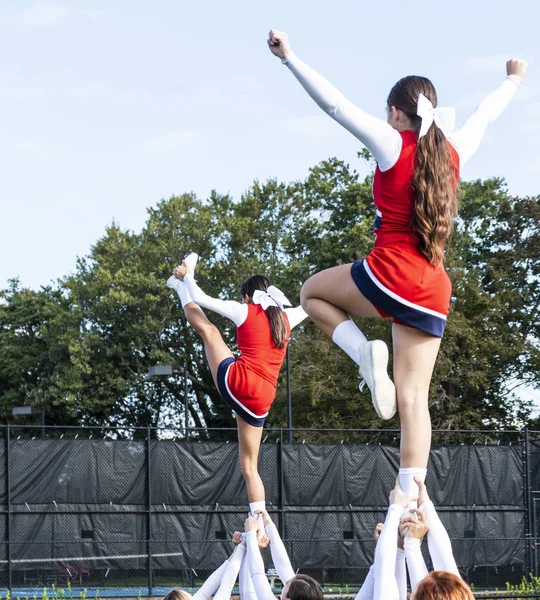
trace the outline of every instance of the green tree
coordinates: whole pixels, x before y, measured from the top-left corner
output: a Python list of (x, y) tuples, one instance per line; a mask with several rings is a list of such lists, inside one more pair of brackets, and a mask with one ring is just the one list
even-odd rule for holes
[[(203, 428), (234, 425), (231, 414), (214, 387), (199, 338), (187, 324), (175, 294), (164, 283), (185, 252), (196, 251), (201, 255), (196, 277), (208, 294), (231, 299), (238, 298), (241, 283), (251, 274), (264, 273), (297, 304), (302, 283), (315, 272), (364, 257), (373, 246), (372, 176), (362, 179), (343, 162), (332, 158), (312, 168), (305, 180), (287, 184), (274, 180), (255, 182), (237, 201), (213, 191), (205, 202), (190, 194), (170, 198), (149, 209), (147, 223), (140, 233), (125, 231), (113, 223), (77, 266), (76, 272), (59, 282), (58, 289), (22, 290), (14, 284), (3, 293), (0, 311), (4, 351), (0, 354), (0, 386), (4, 408), (29, 398), (47, 398), (46, 405), (55, 407), (57, 422), (135, 426), (166, 424), (182, 426), (184, 396), (181, 372), (185, 365), (189, 374), (189, 425)], [(540, 198), (512, 198), (500, 178), (461, 184), (461, 211), (446, 263), (454, 288), (452, 307), (431, 388), (432, 415), (435, 428), (517, 427), (529, 419), (532, 407), (511, 389), (522, 383), (539, 388), (539, 341)], [(380, 427), (367, 392), (359, 393), (356, 365), (311, 323), (307, 321), (293, 332), (291, 347), (293, 414), (295, 427)], [(369, 339), (381, 338), (391, 343), (389, 321), (363, 319), (358, 322)], [(286, 425), (284, 372), (268, 424)], [(211, 313), (229, 346), (235, 347), (235, 328), (229, 321)], [(169, 363), (176, 370), (172, 377), (147, 379), (149, 366)], [(399, 426), (396, 418), (389, 427)]]

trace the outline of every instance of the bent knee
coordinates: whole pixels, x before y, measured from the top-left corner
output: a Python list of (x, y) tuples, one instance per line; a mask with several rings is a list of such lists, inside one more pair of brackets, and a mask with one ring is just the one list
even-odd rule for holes
[(218, 328), (212, 323), (209, 322), (200, 327), (199, 333), (203, 339), (204, 342), (211, 342), (216, 339), (221, 338), (221, 334)]

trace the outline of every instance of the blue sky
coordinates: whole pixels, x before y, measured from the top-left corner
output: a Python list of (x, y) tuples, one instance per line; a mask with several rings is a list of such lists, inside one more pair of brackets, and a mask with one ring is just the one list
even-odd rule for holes
[(274, 3), (159, 0), (148, 2), (116, 0), (1, 1), (0, 6), (0, 137), (0, 177), (2, 212), (0, 236), (0, 282), (3, 288), (10, 277), (19, 276), (25, 286), (36, 288), (70, 272), (114, 218), (122, 227), (139, 230), (146, 218), (146, 209), (162, 198), (192, 190), (204, 198), (212, 188), (238, 196), (256, 178), (303, 179), (309, 167), (330, 156), (341, 157), (365, 172), (356, 155), (359, 143), (315, 107), (289, 72), (266, 48), (267, 29), (274, 27), (288, 31), (294, 51), (328, 78), (358, 105), (383, 118), (387, 91), (400, 76), (415, 73), (427, 75), (436, 83), (441, 105), (456, 105), (459, 124), (473, 110), (478, 101), (504, 78), (505, 59), (515, 55), (530, 60), (529, 76), (512, 104), (488, 132), (484, 144), (462, 173), (465, 179), (505, 176), (512, 194), (540, 194), (540, 68), (539, 3), (529, 1), (437, 3), (433, 2), (287, 1)]

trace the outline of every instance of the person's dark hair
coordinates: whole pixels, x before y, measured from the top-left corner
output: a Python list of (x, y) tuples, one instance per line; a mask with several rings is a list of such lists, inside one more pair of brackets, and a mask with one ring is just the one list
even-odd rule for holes
[(181, 590), (175, 589), (173, 589), (165, 595), (163, 599), (164, 600), (191, 600), (192, 597), (191, 594), (185, 592)]
[[(411, 224), (412, 229), (419, 241), (421, 251), (430, 263), (437, 264), (444, 261), (444, 244), (450, 237), (453, 229), (454, 219), (457, 215), (456, 177), (447, 140), (440, 128), (433, 124), (429, 129), (426, 135), (419, 139), (417, 144), (415, 168), (411, 184), (414, 194), (414, 207)], [(408, 76), (399, 80), (390, 91), (387, 102), (388, 107), (394, 106), (404, 112), (419, 131), (422, 119), (417, 115), (417, 104), (420, 93), (430, 100), (435, 108), (437, 104), (437, 95), (434, 87), (429, 79), (419, 76)]]
[[(265, 311), (269, 320), (273, 341), (275, 346), (280, 349), (284, 347), (286, 339), (287, 333), (285, 318), (282, 309), (275, 306), (271, 306)], [(266, 292), (271, 283), (267, 277), (260, 275), (254, 275), (244, 282), (241, 287), (241, 296), (247, 295), (253, 297), (254, 292), (258, 290)]]
[(426, 576), (418, 585), (415, 591), (415, 600), (474, 600), (474, 596), (469, 587), (463, 580), (452, 573), (441, 571), (433, 571)]
[(324, 593), (319, 583), (310, 576), (302, 574), (298, 574), (290, 581), (287, 596), (289, 600), (324, 600)]

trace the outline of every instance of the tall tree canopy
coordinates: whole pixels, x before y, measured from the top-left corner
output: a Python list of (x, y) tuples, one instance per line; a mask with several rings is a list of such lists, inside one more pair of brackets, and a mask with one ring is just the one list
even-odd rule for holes
[[(221, 298), (238, 299), (241, 282), (254, 273), (264, 273), (296, 303), (302, 282), (318, 270), (360, 259), (372, 249), (375, 212), (371, 193), (372, 177), (363, 180), (343, 162), (333, 158), (312, 168), (305, 180), (288, 184), (273, 180), (253, 184), (238, 201), (215, 192), (204, 202), (191, 193), (172, 197), (149, 209), (145, 229), (135, 234), (113, 223), (85, 257), (78, 260), (75, 272), (59, 281), (57, 287), (31, 291), (14, 281), (0, 295), (0, 407), (6, 420), (13, 406), (24, 402), (46, 412), (47, 423), (133, 426), (184, 425), (182, 371), (185, 365), (189, 376), (189, 425), (200, 427), (233, 426), (231, 412), (216, 394), (197, 334), (186, 324), (181, 306), (164, 282), (183, 255), (195, 250), (201, 256), (196, 277), (205, 291)], [(461, 183), (461, 214), (446, 258), (454, 289), (451, 313), (433, 379), (431, 391), (432, 418), (435, 428), (519, 427), (531, 417), (532, 406), (514, 391), (522, 384), (540, 388), (540, 198), (511, 198), (502, 179)], [(292, 333), (291, 354), (293, 413), (295, 427), (380, 427), (367, 393), (359, 393), (356, 365), (308, 321)], [(391, 343), (389, 321), (364, 319), (359, 325), (369, 338), (379, 337)], [(285, 386), (282, 378), (268, 423), (285, 426)], [(228, 343), (234, 347), (235, 332), (232, 323), (210, 314)], [(149, 366), (170, 363), (176, 372), (170, 377), (147, 377)]]

